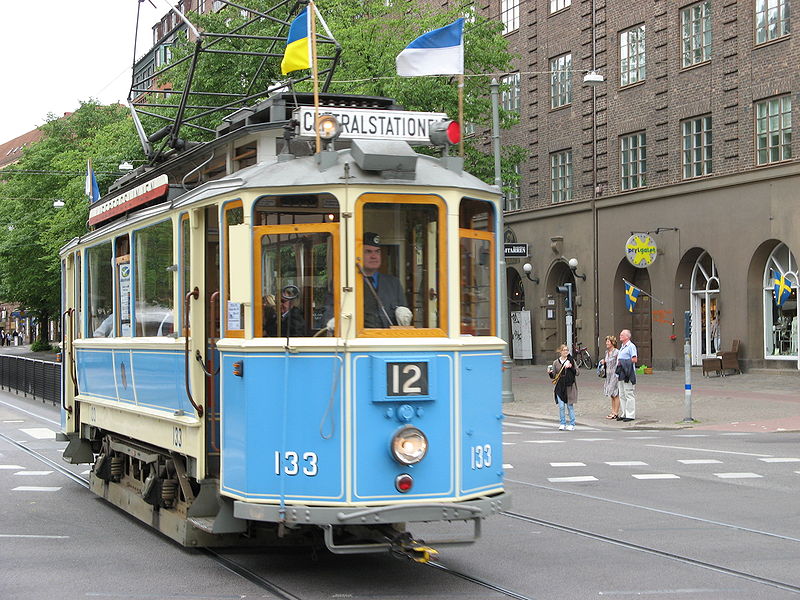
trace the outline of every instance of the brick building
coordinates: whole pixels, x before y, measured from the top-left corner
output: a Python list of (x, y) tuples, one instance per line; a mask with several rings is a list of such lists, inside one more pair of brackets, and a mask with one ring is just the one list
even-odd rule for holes
[[(797, 266), (794, 252), (800, 251), (800, 167), (792, 138), (793, 99), (800, 90), (800, 78), (793, 67), (799, 59), (800, 41), (792, 32), (791, 0), (677, 2), (649, 0), (634, 3), (609, 0), (493, 0), (475, 3), (478, 10), (503, 22), (518, 71), (505, 76), (504, 106), (520, 110), (520, 123), (501, 140), (526, 147), (529, 157), (520, 165), (521, 185), (507, 200), (506, 239), (529, 243), (529, 258), (509, 261), (507, 274), (510, 308), (530, 310), (535, 361), (551, 361), (556, 346), (566, 340), (563, 297), (556, 288), (569, 281), (576, 289), (575, 336), (592, 348), (608, 335), (629, 327), (639, 348), (640, 361), (661, 369), (683, 364), (684, 310), (692, 314), (691, 359), (693, 364), (740, 339), (741, 366), (798, 369)], [(634, 266), (626, 257), (626, 242), (637, 233), (655, 260)], [(632, 313), (626, 309), (624, 278), (656, 299), (640, 294)], [(593, 70), (605, 78), (601, 84), (585, 85), (584, 76)], [(775, 301), (774, 283), (782, 277), (789, 290)], [(532, 277), (525, 277), (523, 263), (532, 264)], [(574, 271), (566, 262), (577, 258)]]

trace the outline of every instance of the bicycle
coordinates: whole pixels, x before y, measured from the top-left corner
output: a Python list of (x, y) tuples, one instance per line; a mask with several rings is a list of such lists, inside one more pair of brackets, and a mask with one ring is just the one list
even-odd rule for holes
[(588, 348), (580, 344), (580, 342), (576, 342), (572, 354), (578, 368), (583, 367), (587, 369), (591, 369), (595, 367), (595, 364), (589, 352)]

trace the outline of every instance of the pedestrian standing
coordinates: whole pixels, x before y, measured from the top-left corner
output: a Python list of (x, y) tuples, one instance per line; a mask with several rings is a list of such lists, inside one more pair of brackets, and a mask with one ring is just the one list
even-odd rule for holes
[[(558, 349), (559, 355), (548, 368), (548, 374), (554, 384), (554, 398), (559, 410), (560, 423), (558, 429), (572, 431), (575, 427), (575, 416), (574, 405), (577, 401), (578, 395), (576, 380), (578, 373), (573, 357), (569, 353), (569, 348), (563, 344)], [(569, 415), (569, 423), (566, 419), (566, 411)]]
[(606, 352), (605, 358), (600, 361), (604, 368), (606, 379), (604, 385), (604, 395), (611, 397), (611, 412), (605, 417), (608, 419), (617, 419), (620, 414), (620, 403), (619, 396), (618, 377), (616, 373), (619, 351), (617, 347), (617, 338), (612, 335), (605, 337)]
[(635, 420), (635, 394), (636, 374), (635, 370), (638, 359), (636, 346), (631, 341), (631, 332), (625, 329), (620, 332), (619, 338), (621, 345), (618, 356), (618, 363), (615, 371), (619, 380), (618, 384), (620, 403), (620, 415), (617, 420), (628, 422)]

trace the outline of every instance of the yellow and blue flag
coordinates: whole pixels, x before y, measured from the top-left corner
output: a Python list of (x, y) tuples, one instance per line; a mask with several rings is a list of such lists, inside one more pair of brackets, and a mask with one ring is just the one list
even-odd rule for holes
[(281, 64), (281, 73), (285, 75), (290, 72), (302, 69), (308, 69), (311, 65), (310, 13), (307, 6), (294, 20), (290, 27), (285, 52)]
[(776, 306), (780, 307), (791, 295), (792, 289), (790, 283), (783, 274), (779, 274), (773, 270), (774, 294), (774, 299)]
[(626, 307), (629, 312), (633, 312), (636, 301), (637, 303), (639, 293), (641, 290), (625, 280), (625, 295)]

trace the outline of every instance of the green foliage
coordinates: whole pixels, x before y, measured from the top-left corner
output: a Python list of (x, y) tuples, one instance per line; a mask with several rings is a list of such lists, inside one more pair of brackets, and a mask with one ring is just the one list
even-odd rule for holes
[(53, 346), (47, 342), (41, 339), (36, 339), (31, 346), (31, 351), (36, 352), (48, 352), (53, 350)]
[[(44, 138), (27, 148), (21, 160), (0, 173), (0, 298), (20, 305), (43, 322), (59, 314), (60, 280), (59, 248), (74, 237), (85, 233), (89, 207), (84, 192), (87, 159), (92, 158), (101, 192), (118, 176), (117, 165), (124, 160), (135, 161), (143, 158), (128, 110), (121, 106), (100, 106), (93, 102), (86, 102), (73, 115), (60, 119), (52, 118), (42, 127)], [(52, 208), (55, 199), (62, 199), (66, 205), (60, 210)], [(18, 171), (38, 171), (42, 173), (18, 173)]]

